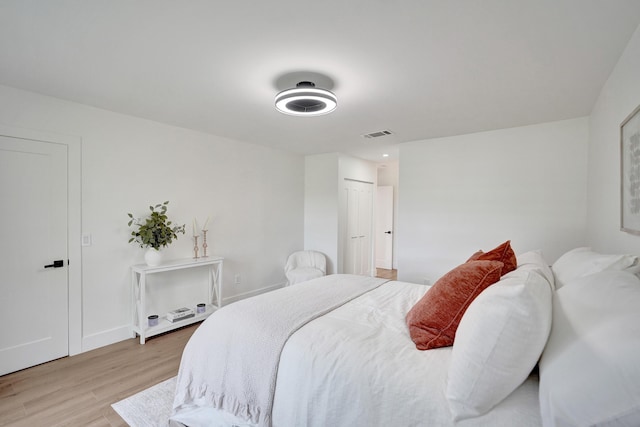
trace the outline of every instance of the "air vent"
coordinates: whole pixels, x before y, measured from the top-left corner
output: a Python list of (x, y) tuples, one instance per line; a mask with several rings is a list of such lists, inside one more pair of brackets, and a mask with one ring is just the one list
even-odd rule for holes
[(384, 130), (380, 131), (374, 132), (368, 134), (364, 134), (363, 137), (368, 138), (377, 138), (389, 135), (393, 134), (392, 133), (392, 132), (388, 130)]

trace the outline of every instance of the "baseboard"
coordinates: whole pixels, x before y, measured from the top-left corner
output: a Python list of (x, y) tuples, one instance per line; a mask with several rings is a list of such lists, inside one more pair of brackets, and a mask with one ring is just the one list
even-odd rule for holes
[(222, 301), (223, 306), (237, 301), (258, 295), (264, 293), (278, 289), (286, 286), (286, 281), (281, 283), (277, 284), (251, 291), (238, 294), (228, 297), (223, 298), (223, 303)]
[(131, 327), (130, 325), (122, 326), (82, 337), (82, 352), (85, 352), (131, 338), (133, 337)]
[[(133, 337), (131, 327), (129, 324), (108, 330), (85, 336), (82, 339), (82, 352), (86, 352), (95, 349), (122, 341)], [(285, 286), (286, 282), (277, 284), (223, 298), (223, 306), (240, 300), (278, 289)]]

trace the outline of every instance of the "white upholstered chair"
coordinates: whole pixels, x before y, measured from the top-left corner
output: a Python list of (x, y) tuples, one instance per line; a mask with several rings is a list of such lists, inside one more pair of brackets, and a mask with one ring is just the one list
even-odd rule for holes
[(285, 267), (285, 274), (288, 281), (287, 286), (324, 276), (326, 273), (326, 260), (325, 255), (319, 252), (311, 250), (293, 252), (288, 258)]

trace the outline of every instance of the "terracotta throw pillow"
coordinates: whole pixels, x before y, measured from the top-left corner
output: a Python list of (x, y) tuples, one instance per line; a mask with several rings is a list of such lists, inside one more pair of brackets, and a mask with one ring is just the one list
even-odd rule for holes
[(459, 323), (465, 311), (476, 297), (486, 288), (500, 279), (504, 263), (498, 261), (472, 260), (455, 268), (446, 274), (435, 283), (407, 314), (406, 319), (410, 335), (418, 350), (424, 350), (453, 345), (455, 334)]
[(499, 261), (505, 263), (502, 271), (502, 275), (509, 273), (517, 268), (517, 261), (516, 256), (510, 245), (510, 239), (492, 250), (488, 252), (478, 251), (471, 256), (468, 261), (479, 260)]

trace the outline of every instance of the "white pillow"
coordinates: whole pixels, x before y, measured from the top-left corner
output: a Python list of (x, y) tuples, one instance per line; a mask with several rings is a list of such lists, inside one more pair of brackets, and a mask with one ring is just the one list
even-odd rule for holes
[(463, 315), (456, 333), (448, 375), (446, 398), (455, 421), (478, 416), (487, 412), (511, 393), (528, 377), (538, 360), (547, 340), (551, 325), (551, 302), (552, 290), (545, 278), (535, 271), (528, 271), (520, 278), (516, 277), (504, 278), (484, 290), (471, 304)]
[(552, 270), (555, 276), (555, 281), (556, 289), (560, 288), (569, 282), (577, 278), (607, 270), (623, 270), (638, 264), (638, 256), (630, 254), (616, 255), (618, 254), (603, 254), (592, 251), (588, 246), (571, 250), (562, 255), (552, 266)]
[(543, 426), (640, 426), (640, 280), (632, 274), (624, 271), (604, 271), (599, 273), (577, 279), (555, 293), (553, 303), (553, 322), (552, 331), (540, 362), (540, 383), (539, 394)]
[(548, 263), (540, 250), (534, 250), (517, 255), (517, 269), (506, 274), (502, 278), (517, 277), (524, 278), (524, 274), (529, 271), (533, 270), (539, 273), (548, 281), (549, 285), (552, 289), (555, 289), (555, 282), (554, 275)]

